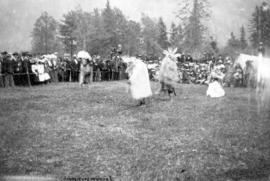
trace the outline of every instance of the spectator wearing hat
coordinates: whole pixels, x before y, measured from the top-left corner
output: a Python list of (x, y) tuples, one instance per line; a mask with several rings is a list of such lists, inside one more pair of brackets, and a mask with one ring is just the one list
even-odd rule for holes
[(238, 63), (235, 67), (235, 73), (233, 74), (234, 80), (234, 85), (235, 87), (239, 87), (243, 85), (243, 71), (240, 65)]
[(80, 65), (78, 61), (76, 56), (74, 55), (71, 60), (70, 64), (71, 70), (71, 81), (73, 82), (77, 82), (79, 79), (79, 75)]
[(80, 60), (80, 72), (79, 79), (79, 83), (82, 87), (85, 83), (89, 83), (88, 84), (93, 82), (93, 67), (90, 62), (90, 61), (92, 61), (87, 58), (79, 58)]
[(23, 74), (22, 70), (23, 68), (22, 64), (22, 60), (18, 53), (17, 52), (13, 53), (13, 56), (15, 60), (14, 69), (14, 81), (16, 86), (24, 85), (22, 84), (23, 82), (23, 77), (22, 72)]
[(0, 87), (4, 87), (3, 77), (4, 77), (2, 73), (2, 66), (3, 58), (1, 54), (0, 57)]
[(102, 75), (103, 73), (103, 80), (108, 81), (110, 80), (110, 74), (109, 70), (110, 66), (109, 68), (110, 64), (110, 60), (104, 60), (103, 63), (102, 73), (103, 71)]
[(31, 83), (31, 79), (30, 75), (32, 72), (31, 67), (30, 56), (31, 56), (29, 52), (22, 52), (22, 74), (23, 72), (22, 79), (22, 85), (30, 85)]
[(252, 61), (248, 61), (247, 60), (246, 65), (244, 69), (244, 85), (248, 87), (255, 88), (256, 86), (256, 73), (253, 63), (252, 65)]
[(265, 49), (262, 41), (261, 43), (260, 41), (258, 50), (259, 56), (264, 56), (265, 54)]
[(98, 56), (100, 55), (96, 56), (95, 62), (96, 68), (96, 81), (101, 81), (102, 79), (101, 70), (102, 72), (103, 64), (100, 56)]
[(14, 73), (14, 61), (11, 55), (10, 54), (6, 54), (3, 58), (3, 62), (2, 67), (3, 65), (4, 82), (4, 86), (7, 87), (13, 87), (15, 86), (14, 81), (14, 77), (13, 79)]

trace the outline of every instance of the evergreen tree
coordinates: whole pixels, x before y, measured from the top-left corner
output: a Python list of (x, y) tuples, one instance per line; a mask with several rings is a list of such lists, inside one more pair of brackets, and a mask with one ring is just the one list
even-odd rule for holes
[(170, 46), (174, 47), (178, 47), (177, 46), (178, 41), (177, 43), (178, 39), (177, 41), (178, 38), (178, 33), (177, 28), (175, 24), (175, 23), (172, 22), (171, 27), (170, 31), (171, 29), (171, 35), (169, 40), (170, 44)]
[(132, 56), (136, 56), (134, 55), (139, 54), (140, 42), (141, 27), (140, 24), (134, 21), (129, 21), (127, 25), (128, 27), (126, 34), (126, 42), (125, 46), (127, 50), (128, 55)]
[(205, 19), (206, 21), (209, 16), (209, 9), (208, 11), (209, 4), (207, 0), (192, 0), (194, 1), (189, 1), (183, 2), (184, 6), (179, 10), (179, 12), (178, 16), (182, 22), (184, 26), (184, 43), (182, 43), (186, 46), (184, 47), (186, 51), (190, 51), (193, 55), (193, 56), (197, 56), (199, 51), (201, 51), (204, 40), (205, 33), (207, 29), (203, 22)]
[(158, 27), (159, 32), (158, 37), (158, 42), (162, 49), (167, 49), (168, 47), (168, 43), (167, 30), (166, 26), (162, 18), (161, 17), (159, 18)]
[(243, 25), (240, 29), (240, 46), (243, 51), (246, 47), (247, 49), (248, 43), (247, 45), (246, 34), (245, 29)]
[(223, 48), (222, 53), (223, 54), (227, 54), (231, 56), (235, 57), (239, 55), (239, 53), (243, 52), (243, 50), (241, 48), (241, 44), (240, 40), (236, 38), (233, 32), (231, 32), (231, 35), (229, 39), (228, 40), (226, 47)]
[(62, 37), (61, 38), (62, 41), (65, 46), (65, 48), (66, 52), (70, 52), (71, 56), (77, 49), (77, 45), (76, 44), (77, 40), (76, 35), (76, 30), (78, 26), (78, 17), (76, 11), (71, 11), (66, 14), (63, 15), (64, 19), (61, 23), (60, 26), (60, 33)]
[(250, 40), (253, 47), (257, 49), (259, 45), (259, 42), (263, 42), (265, 46), (266, 46), (270, 47), (270, 38), (269, 40), (270, 34), (270, 18), (269, 20), (270, 13), (270, 9), (266, 9), (264, 4), (263, 2), (261, 6), (256, 6), (255, 10), (252, 15), (252, 17), (250, 23)]
[(172, 23), (171, 26), (171, 34), (169, 42), (170, 42), (170, 46), (178, 48), (178, 50), (181, 50), (181, 46), (183, 42), (183, 31), (181, 25), (176, 26), (175, 23)]
[(100, 13), (98, 9), (94, 9), (92, 20), (91, 25), (92, 23), (92, 28), (93, 28), (87, 40), (87, 50), (93, 54), (103, 54), (105, 53), (105, 49), (103, 47), (104, 41), (106, 37), (105, 36), (105, 31), (102, 22), (102, 18)]
[(109, 0), (107, 0), (106, 6), (102, 13), (103, 25), (105, 33), (104, 42), (104, 48), (109, 50), (110, 48), (110, 46), (114, 45), (114, 47), (117, 43), (116, 33), (115, 30), (117, 29), (116, 25), (115, 16), (112, 8), (111, 8)]
[(229, 40), (228, 41), (228, 46), (229, 46), (235, 49), (239, 49), (241, 47), (241, 43), (240, 42), (235, 36), (233, 32), (231, 32), (231, 36)]
[(32, 34), (32, 50), (34, 53), (41, 54), (46, 54), (56, 52), (59, 47), (59, 45), (57, 37), (57, 31), (58, 25), (57, 21), (46, 12), (43, 12), (40, 17), (36, 20)]
[(144, 41), (143, 50), (144, 50), (143, 54), (147, 56), (161, 56), (162, 54), (162, 49), (159, 43), (158, 44), (159, 30), (158, 25), (149, 17), (145, 15), (142, 15), (142, 17), (141, 21), (143, 26), (142, 35)]

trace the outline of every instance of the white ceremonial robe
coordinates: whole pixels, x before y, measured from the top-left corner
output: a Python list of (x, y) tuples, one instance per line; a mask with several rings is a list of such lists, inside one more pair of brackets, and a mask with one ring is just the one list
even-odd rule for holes
[(130, 86), (129, 88), (131, 93), (132, 97), (137, 100), (149, 97), (152, 95), (152, 92), (150, 84), (149, 75), (147, 67), (147, 65), (140, 60), (135, 58), (132, 61), (132, 70), (129, 70), (130, 76), (129, 78)]
[(223, 88), (219, 82), (217, 81), (213, 81), (215, 82), (210, 83), (208, 87), (206, 95), (211, 97), (212, 98), (216, 98), (225, 96), (225, 92)]

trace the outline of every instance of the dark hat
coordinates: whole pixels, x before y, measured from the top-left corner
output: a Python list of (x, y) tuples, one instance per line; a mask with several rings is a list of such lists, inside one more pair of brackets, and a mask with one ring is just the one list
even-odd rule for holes
[(11, 55), (16, 56), (20, 55), (19, 54), (18, 52), (15, 52)]
[(22, 52), (22, 56), (27, 56), (27, 52)]
[(1, 51), (1, 55), (3, 55), (3, 56), (8, 54), (8, 52), (6, 51), (2, 52)]
[(30, 53), (26, 51), (27, 52), (22, 52), (22, 56), (31, 56), (31, 54)]

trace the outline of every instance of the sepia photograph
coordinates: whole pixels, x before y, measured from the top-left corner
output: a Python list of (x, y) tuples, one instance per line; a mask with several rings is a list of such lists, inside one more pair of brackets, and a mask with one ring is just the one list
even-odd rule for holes
[(0, 0), (0, 181), (270, 181), (270, 0)]

